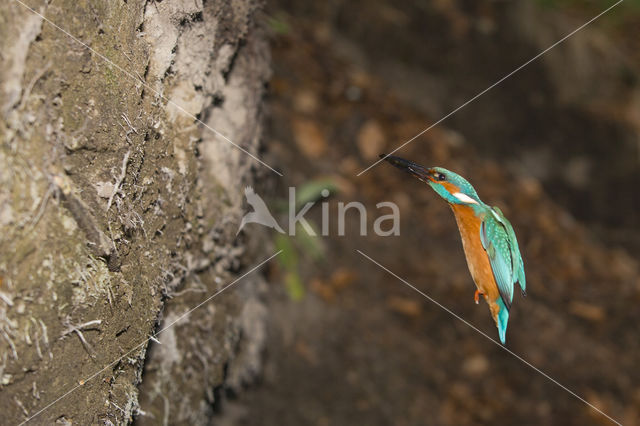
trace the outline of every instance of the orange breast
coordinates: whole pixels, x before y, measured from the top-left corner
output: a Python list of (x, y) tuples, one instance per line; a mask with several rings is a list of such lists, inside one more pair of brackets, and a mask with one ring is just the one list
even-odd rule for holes
[(485, 296), (491, 307), (500, 295), (493, 275), (488, 256), (482, 245), (480, 238), (480, 229), (482, 218), (477, 218), (471, 207), (460, 205), (450, 205), (453, 211), (458, 225), (468, 266), (476, 286)]

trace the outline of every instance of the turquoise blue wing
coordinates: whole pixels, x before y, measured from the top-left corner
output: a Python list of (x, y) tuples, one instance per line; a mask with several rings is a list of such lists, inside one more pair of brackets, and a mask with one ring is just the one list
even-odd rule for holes
[(513, 298), (515, 276), (513, 272), (512, 251), (508, 232), (497, 212), (490, 210), (484, 218), (480, 228), (480, 236), (483, 247), (488, 255), (495, 280), (501, 297), (507, 309), (510, 309)]
[(500, 310), (497, 316), (497, 326), (499, 333), (499, 337), (502, 344), (506, 344), (506, 335), (507, 325), (509, 317), (509, 311), (503, 301), (501, 297), (496, 301), (500, 308)]
[(498, 207), (494, 207), (494, 208), (506, 230), (509, 237), (511, 251), (512, 265), (512, 273), (514, 278), (514, 282), (516, 282), (520, 285), (523, 295), (526, 295), (526, 280), (523, 262), (516, 236), (512, 226)]

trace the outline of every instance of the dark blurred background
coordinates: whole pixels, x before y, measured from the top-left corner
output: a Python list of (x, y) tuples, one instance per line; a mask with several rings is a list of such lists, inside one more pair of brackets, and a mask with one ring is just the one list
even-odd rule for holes
[[(358, 254), (359, 249), (497, 340), (497, 332), (485, 304), (473, 304), (474, 286), (466, 265), (454, 219), (446, 204), (427, 187), (383, 163), (356, 178), (379, 154), (396, 148), (614, 3), (597, 1), (448, 1), (334, 0), (322, 2), (269, 1), (263, 21), (272, 43), (273, 76), (270, 85), (267, 155), (286, 174), (282, 180), (264, 180), (276, 198), (286, 199), (289, 185), (312, 194), (324, 186), (333, 189), (329, 205), (335, 218), (337, 201), (362, 201), (368, 208), (368, 237), (359, 237), (357, 215), (351, 215), (346, 237), (340, 237), (333, 222), (330, 237), (274, 237), (274, 244), (285, 252), (279, 265), (271, 270), (270, 302), (272, 314), (264, 375), (241, 396), (230, 395), (220, 420), (236, 424), (296, 425), (543, 424), (612, 424), (605, 417)], [(516, 294), (507, 335), (507, 347), (621, 423), (640, 424), (640, 287), (638, 256), (640, 248), (640, 90), (638, 78), (640, 67), (640, 2), (628, 0), (402, 149), (396, 154), (428, 166), (444, 166), (468, 178), (485, 202), (499, 206), (516, 227), (528, 280), (528, 298)], [(373, 235), (372, 222), (381, 214), (374, 205), (388, 199), (401, 207), (401, 236), (380, 238)], [(307, 215), (319, 225), (321, 213), (319, 204)]]

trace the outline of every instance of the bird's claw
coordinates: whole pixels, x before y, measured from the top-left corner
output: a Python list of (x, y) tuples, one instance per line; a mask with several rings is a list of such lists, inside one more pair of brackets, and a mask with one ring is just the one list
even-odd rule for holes
[(474, 296), (474, 300), (476, 304), (479, 304), (479, 296), (484, 294), (479, 291), (480, 290), (476, 290)]

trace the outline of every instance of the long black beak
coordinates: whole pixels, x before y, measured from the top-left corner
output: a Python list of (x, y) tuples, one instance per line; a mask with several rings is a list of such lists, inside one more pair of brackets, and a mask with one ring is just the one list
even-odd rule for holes
[(420, 165), (396, 156), (393, 156), (384, 154), (380, 154), (378, 157), (385, 160), (394, 166), (409, 173), (415, 177), (427, 183), (431, 180), (429, 170), (424, 167)]

